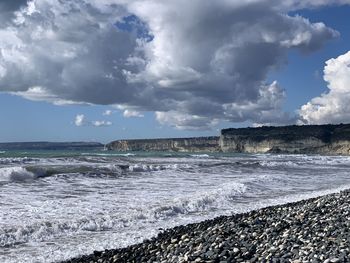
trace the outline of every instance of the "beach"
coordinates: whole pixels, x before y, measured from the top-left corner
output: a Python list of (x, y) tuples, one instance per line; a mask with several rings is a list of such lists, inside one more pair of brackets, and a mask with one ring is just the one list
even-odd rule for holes
[(160, 232), (157, 237), (143, 241), (145, 242), (120, 249), (100, 251), (90, 255), (80, 257), (66, 261), (65, 263), (92, 262), (216, 262), (224, 263), (229, 262), (310, 262), (348, 262), (350, 258), (350, 190), (292, 203), (264, 208), (246, 213), (229, 216), (223, 216), (199, 223), (180, 226)]

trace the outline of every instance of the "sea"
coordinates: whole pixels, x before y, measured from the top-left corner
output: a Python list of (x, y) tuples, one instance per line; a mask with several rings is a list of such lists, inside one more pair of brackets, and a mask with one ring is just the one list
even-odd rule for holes
[(350, 188), (350, 157), (344, 156), (214, 153), (131, 152), (127, 153), (97, 150), (89, 151), (85, 150), (75, 151), (0, 151), (0, 262), (6, 263), (31, 262), (56, 262), (96, 251), (127, 246), (157, 235), (160, 231), (179, 225), (198, 222), (219, 216), (245, 212), (264, 207), (291, 202), (335, 192)]

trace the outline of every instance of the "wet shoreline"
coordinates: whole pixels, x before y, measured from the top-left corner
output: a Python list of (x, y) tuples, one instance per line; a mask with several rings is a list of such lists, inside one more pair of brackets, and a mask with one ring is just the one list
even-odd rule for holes
[(298, 202), (264, 208), (246, 213), (220, 217), (198, 223), (175, 227), (161, 232), (158, 236), (140, 243), (125, 248), (95, 252), (90, 255), (83, 256), (66, 261), (71, 263), (82, 262), (217, 262), (221, 263), (232, 262), (348, 262), (350, 258), (350, 189), (342, 192), (304, 200)]

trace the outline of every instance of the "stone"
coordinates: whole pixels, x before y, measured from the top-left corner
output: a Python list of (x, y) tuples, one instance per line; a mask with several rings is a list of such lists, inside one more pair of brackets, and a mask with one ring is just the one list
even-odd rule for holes
[(238, 253), (240, 250), (236, 247), (234, 247), (233, 250), (234, 253)]

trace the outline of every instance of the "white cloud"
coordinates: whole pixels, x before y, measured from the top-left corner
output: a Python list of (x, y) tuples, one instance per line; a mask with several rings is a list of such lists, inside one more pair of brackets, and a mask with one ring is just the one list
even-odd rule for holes
[(125, 111), (124, 109), (123, 116), (127, 118), (134, 117), (144, 117), (144, 115), (138, 111), (134, 110), (130, 110), (126, 109)]
[(38, 87), (31, 87), (27, 89), (29, 90), (24, 91), (10, 92), (10, 94), (23, 97), (23, 98), (34, 101), (44, 101), (49, 102), (55, 105), (63, 105), (84, 104), (89, 104), (87, 103), (74, 101), (62, 99), (57, 96), (50, 93), (46, 88), (37, 86)]
[(165, 125), (169, 125), (176, 128), (180, 130), (202, 130), (211, 129), (216, 125), (218, 124), (218, 120), (216, 119), (194, 115), (183, 114), (183, 113), (176, 111), (171, 111), (167, 112), (156, 112), (156, 118), (159, 123)]
[(108, 121), (93, 121), (91, 122), (93, 126), (98, 127), (102, 127), (111, 126), (112, 124), (112, 122)]
[(276, 2), (280, 2), (278, 4), (279, 8), (283, 8), (289, 10), (298, 10), (306, 8), (314, 8), (331, 5), (343, 5), (350, 4), (350, 0), (283, 0), (285, 1), (276, 0)]
[(283, 89), (276, 84), (267, 82), (267, 74), (285, 61), (288, 50), (295, 49), (306, 53), (319, 49), (327, 41), (338, 36), (337, 32), (322, 23), (313, 23), (299, 16), (286, 15), (288, 11), (303, 7), (313, 7), (332, 3), (337, 1), (290, 1), (244, 0), (240, 1), (184, 0), (171, 1), (143, 0), (105, 0), (75, 1), (37, 0), (18, 10), (23, 1), (16, 1), (16, 7), (5, 7), (14, 19), (0, 25), (0, 91), (8, 92), (33, 100), (44, 100), (55, 104), (82, 103), (109, 105), (123, 105), (124, 117), (140, 117), (142, 111), (154, 111), (159, 122), (183, 129), (196, 129), (209, 128), (218, 121), (289, 122), (289, 117), (280, 109), (285, 95)]
[(85, 116), (83, 114), (80, 114), (76, 115), (74, 124), (79, 127), (85, 125), (86, 121), (85, 123)]
[(255, 120), (255, 124), (264, 124), (275, 125), (291, 123), (295, 121), (294, 117), (290, 116), (286, 113), (280, 110), (281, 109), (286, 95), (283, 89), (279, 86), (276, 81), (270, 85), (262, 87), (259, 91), (259, 94), (256, 102), (242, 103), (236, 103), (228, 104), (224, 105), (225, 110), (225, 114), (227, 118), (235, 122), (242, 122), (246, 120)]
[(350, 51), (338, 57), (328, 60), (324, 69), (324, 79), (328, 84), (328, 91), (313, 99), (306, 104), (302, 106), (299, 112), (301, 118), (300, 123), (313, 124), (338, 123), (345, 122), (350, 122)]
[(113, 111), (112, 113), (112, 110), (106, 110), (105, 113), (104, 111), (102, 115), (104, 116), (108, 116), (112, 115)]
[(86, 126), (103, 127), (110, 126), (113, 124), (112, 122), (103, 120), (91, 121), (86, 120), (86, 118), (84, 114), (78, 114), (77, 116), (76, 114), (75, 120), (74, 122), (76, 126), (80, 127), (82, 126)]

